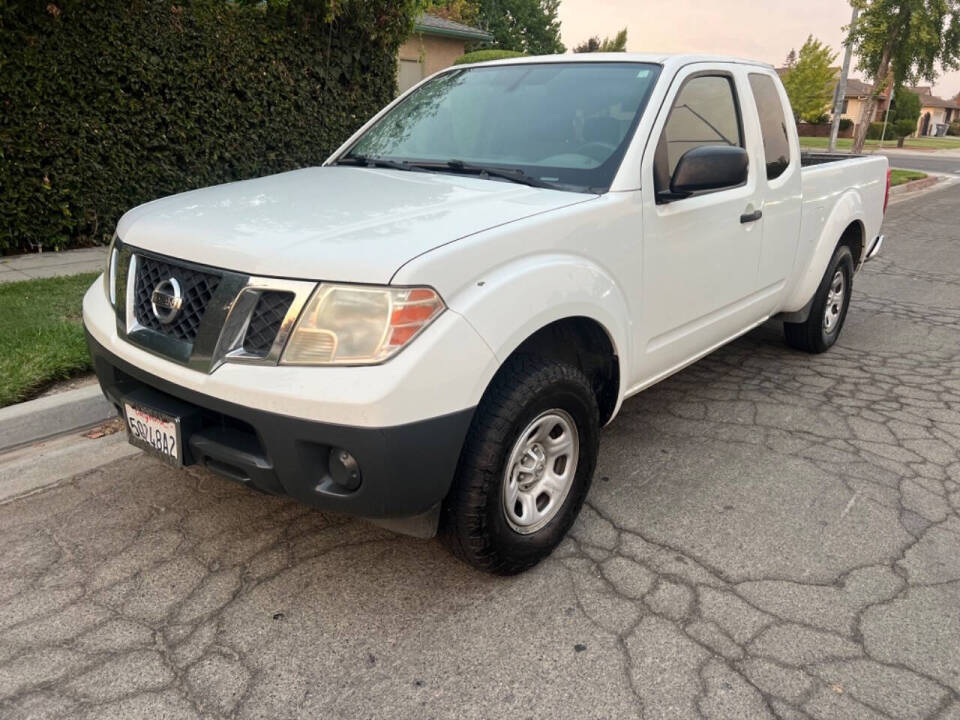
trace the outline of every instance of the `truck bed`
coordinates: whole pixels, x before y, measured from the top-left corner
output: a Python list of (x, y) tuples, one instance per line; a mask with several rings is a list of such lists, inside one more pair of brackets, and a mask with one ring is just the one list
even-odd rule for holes
[(801, 167), (805, 167), (837, 162), (850, 159), (864, 157), (864, 155), (855, 155), (850, 153), (808, 152), (801, 152)]
[[(887, 157), (880, 155), (854, 155), (847, 153), (801, 153), (802, 217), (798, 265), (804, 268), (808, 265), (825, 229), (831, 237), (840, 235), (845, 228), (831, 225), (838, 203), (847, 202), (849, 207), (863, 207), (863, 250), (867, 249), (871, 240), (877, 234), (882, 217), (886, 184)], [(846, 217), (850, 210), (841, 210), (840, 216)]]

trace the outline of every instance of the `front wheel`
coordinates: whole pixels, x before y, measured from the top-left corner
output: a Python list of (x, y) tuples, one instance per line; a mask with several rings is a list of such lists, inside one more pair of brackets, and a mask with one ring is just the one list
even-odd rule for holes
[(839, 336), (845, 320), (851, 296), (854, 267), (853, 255), (845, 244), (837, 247), (817, 290), (807, 320), (801, 323), (784, 323), (784, 332), (787, 343), (797, 349), (812, 353), (823, 353), (833, 345)]
[(455, 554), (475, 567), (497, 574), (513, 574), (528, 569), (547, 556), (562, 539), (580, 511), (591, 482), (598, 450), (599, 414), (596, 399), (587, 377), (577, 368), (562, 362), (522, 356), (512, 358), (499, 372), (478, 407), (463, 452), (454, 485), (445, 501), (442, 533)]

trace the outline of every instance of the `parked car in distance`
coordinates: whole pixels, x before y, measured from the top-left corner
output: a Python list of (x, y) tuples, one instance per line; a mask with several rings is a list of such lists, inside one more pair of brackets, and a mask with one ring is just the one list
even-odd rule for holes
[(855, 272), (879, 251), (888, 187), (887, 161), (883, 156), (802, 155), (786, 93), (769, 65), (723, 57), (615, 53), (524, 58), (451, 68), (423, 81), (378, 113), (321, 166), (179, 194), (132, 209), (120, 219), (106, 272), (85, 296), (83, 315), (95, 368), (104, 392), (125, 419), (131, 441), (173, 465), (198, 464), (267, 493), (284, 494), (324, 510), (350, 513), (420, 537), (441, 532), (457, 555), (485, 571), (522, 572), (550, 553), (575, 521), (594, 475), (600, 428), (614, 419), (623, 401), (769, 319), (782, 317), (788, 344), (808, 353), (826, 352), (838, 339), (846, 317)]

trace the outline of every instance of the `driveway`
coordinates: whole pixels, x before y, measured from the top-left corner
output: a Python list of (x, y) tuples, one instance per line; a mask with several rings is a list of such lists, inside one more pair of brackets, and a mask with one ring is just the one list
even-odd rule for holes
[(175, 472), (142, 455), (119, 461), (59, 486), (0, 506), (0, 717), (463, 718), (960, 718), (960, 186), (895, 204), (888, 215), (884, 253), (858, 276), (847, 328), (838, 346), (824, 356), (810, 357), (787, 349), (776, 326), (766, 326), (626, 403), (618, 420), (604, 434), (596, 481), (574, 533), (549, 560), (525, 575), (506, 579), (483, 576), (452, 559), (437, 542), (402, 538), (361, 522), (314, 512), (287, 500), (258, 495), (199, 471)]

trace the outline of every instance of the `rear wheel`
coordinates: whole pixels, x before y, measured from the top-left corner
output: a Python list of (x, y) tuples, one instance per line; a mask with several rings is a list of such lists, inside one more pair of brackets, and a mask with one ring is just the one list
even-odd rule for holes
[(851, 296), (854, 267), (853, 255), (847, 245), (839, 245), (834, 253), (818, 288), (807, 321), (800, 323), (784, 323), (784, 330), (787, 343), (793, 347), (811, 353), (823, 353), (835, 343), (841, 332), (846, 316)]
[(512, 574), (528, 569), (547, 556), (562, 539), (580, 511), (591, 482), (598, 450), (599, 416), (596, 399), (588, 379), (578, 368), (562, 362), (520, 356), (510, 359), (496, 377), (479, 405), (469, 433), (454, 484), (444, 503), (443, 534), (455, 555), (480, 569), (499, 574)]

